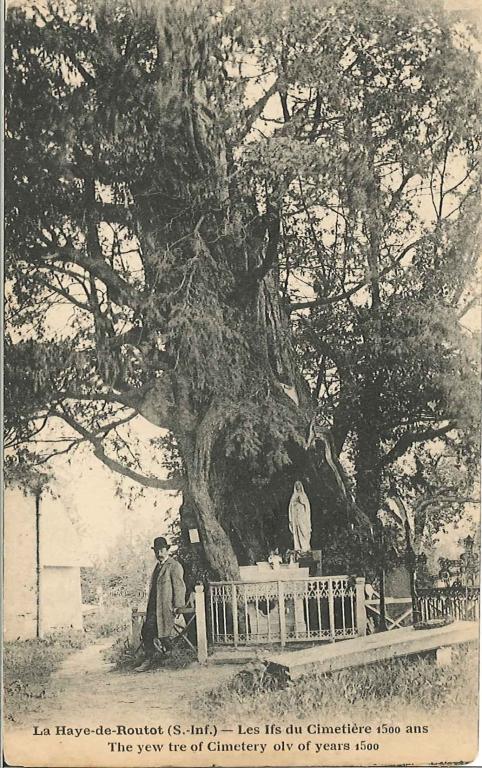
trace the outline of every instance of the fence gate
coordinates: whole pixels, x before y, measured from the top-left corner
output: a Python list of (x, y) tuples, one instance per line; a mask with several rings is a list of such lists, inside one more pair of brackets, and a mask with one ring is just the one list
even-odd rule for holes
[[(385, 615), (386, 627), (388, 631), (405, 627), (412, 624), (413, 619), (412, 614), (412, 600), (411, 596), (394, 598), (390, 596), (385, 596)], [(367, 618), (370, 625), (372, 621), (378, 622), (381, 616), (380, 601), (380, 595), (372, 586), (370, 589), (370, 598), (366, 600)]]
[(328, 576), (324, 577), (312, 577), (287, 581), (261, 581), (213, 582), (209, 584), (207, 598), (209, 639), (213, 645), (235, 645), (279, 643), (325, 640), (332, 641), (366, 634), (366, 622), (364, 588), (364, 579), (345, 576)]

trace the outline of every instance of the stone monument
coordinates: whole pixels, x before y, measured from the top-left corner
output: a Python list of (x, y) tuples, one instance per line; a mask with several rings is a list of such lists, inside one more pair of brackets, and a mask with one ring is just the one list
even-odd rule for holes
[(304, 552), (311, 550), (311, 509), (309, 499), (305, 492), (301, 481), (297, 480), (294, 485), (293, 492), (289, 503), (288, 514), (290, 530), (293, 536), (294, 546), (294, 550)]
[(302, 635), (307, 631), (303, 607), (303, 597), (296, 593), (302, 591), (295, 582), (309, 577), (309, 567), (300, 567), (298, 562), (286, 564), (277, 562), (273, 565), (266, 561), (261, 561), (253, 565), (240, 567), (240, 577), (243, 582), (243, 597), (246, 602), (246, 606), (249, 625), (248, 635), (252, 641), (278, 640), (280, 636), (279, 595), (279, 583), (282, 583), (283, 593), (287, 593), (283, 601), (285, 614), (286, 632), (295, 635)]

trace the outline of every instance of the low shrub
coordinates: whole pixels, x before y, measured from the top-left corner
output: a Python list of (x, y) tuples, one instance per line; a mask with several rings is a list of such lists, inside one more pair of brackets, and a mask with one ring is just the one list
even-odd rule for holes
[(106, 661), (112, 664), (115, 670), (124, 670), (133, 669), (142, 659), (140, 651), (132, 646), (128, 638), (120, 636), (116, 640), (111, 647), (105, 650), (103, 654)]
[(84, 629), (89, 636), (97, 638), (123, 634), (130, 632), (131, 613), (130, 608), (124, 605), (108, 604), (110, 605), (95, 606), (95, 610), (84, 616)]
[[(145, 657), (141, 649), (133, 647), (126, 638), (119, 637), (115, 643), (108, 649), (104, 653), (105, 659), (113, 665), (114, 669), (121, 671), (125, 671), (134, 670), (135, 667), (142, 662)], [(197, 658), (195, 653), (192, 649), (179, 645), (175, 645), (170, 654), (166, 656), (156, 655), (153, 668), (180, 669), (190, 665)]]

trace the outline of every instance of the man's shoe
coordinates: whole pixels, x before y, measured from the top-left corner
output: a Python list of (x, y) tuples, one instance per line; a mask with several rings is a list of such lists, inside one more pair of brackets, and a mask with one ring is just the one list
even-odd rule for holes
[(139, 666), (135, 668), (136, 673), (137, 672), (144, 672), (150, 669), (152, 665), (152, 663), (151, 659), (145, 659), (143, 663)]

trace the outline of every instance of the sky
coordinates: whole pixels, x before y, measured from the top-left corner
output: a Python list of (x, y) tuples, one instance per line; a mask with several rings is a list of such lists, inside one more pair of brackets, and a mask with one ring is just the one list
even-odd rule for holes
[(102, 558), (113, 545), (118, 537), (130, 533), (145, 533), (147, 543), (156, 536), (168, 534), (169, 525), (175, 517), (181, 501), (180, 494), (146, 488), (129, 503), (131, 493), (138, 494), (141, 490), (139, 485), (117, 475), (99, 462), (88, 448), (82, 448), (72, 455), (70, 462), (63, 455), (52, 459), (50, 465), (54, 475), (51, 492), (64, 507), (77, 530), (85, 553), (92, 558)]

